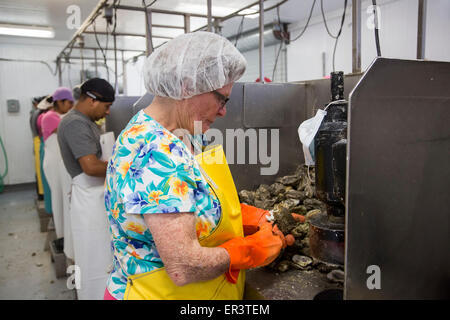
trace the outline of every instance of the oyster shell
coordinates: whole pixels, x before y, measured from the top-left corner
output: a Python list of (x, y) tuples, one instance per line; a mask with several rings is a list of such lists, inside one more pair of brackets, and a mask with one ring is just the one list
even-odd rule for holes
[(292, 261), (295, 267), (299, 268), (304, 270), (311, 266), (312, 266), (313, 260), (309, 257), (301, 255), (295, 255), (292, 257)]
[(277, 196), (281, 193), (283, 193), (284, 194), (286, 190), (284, 189), (286, 188), (283, 184), (279, 183), (274, 183), (269, 187), (269, 191), (270, 191), (272, 197), (276, 197)]
[(306, 219), (310, 219), (313, 216), (322, 212), (321, 211), (320, 209), (314, 209), (309, 211), (308, 211), (306, 215)]
[(270, 198), (271, 194), (270, 193), (270, 189), (268, 185), (263, 184), (261, 185), (260, 185), (258, 189), (257, 189), (255, 193), (255, 197), (262, 200), (269, 198)]
[(285, 197), (287, 199), (296, 199), (300, 201), (300, 202), (304, 200), (306, 197), (305, 193), (294, 189), (292, 189), (287, 191), (286, 190)]
[(299, 238), (301, 239), (307, 236), (307, 235), (309, 231), (309, 225), (306, 223), (299, 223), (290, 231), (295, 238)]
[(255, 192), (251, 191), (243, 190), (238, 193), (238, 194), (240, 201), (249, 205), (254, 205), (255, 196)]
[(299, 179), (300, 181), (300, 176), (296, 175), (291, 175), (282, 177), (276, 179), (276, 182), (280, 183), (286, 186), (294, 186), (298, 185)]
[(338, 269), (330, 271), (327, 275), (327, 279), (332, 282), (344, 284), (345, 275), (344, 271)]
[(284, 260), (280, 262), (277, 266), (277, 270), (280, 272), (284, 272), (288, 270), (289, 270), (290, 266), (290, 262), (286, 260)]
[[(290, 212), (290, 211), (285, 208), (282, 208), (280, 212), (274, 212), (275, 222), (280, 230), (285, 235), (289, 234), (293, 228), (295, 228), (298, 222), (293, 218)], [(296, 236), (293, 233), (294, 237)]]

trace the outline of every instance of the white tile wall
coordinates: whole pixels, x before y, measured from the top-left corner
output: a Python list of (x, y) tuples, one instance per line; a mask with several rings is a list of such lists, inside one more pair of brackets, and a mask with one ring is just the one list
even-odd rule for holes
[[(264, 47), (264, 76), (276, 82), (283, 82), (287, 81), (286, 66), (286, 53), (285, 46), (284, 44), (282, 50), (280, 53), (275, 73), (274, 79), (272, 79), (273, 72), (276, 56), (279, 49), (279, 44), (275, 45)], [(238, 82), (255, 82), (256, 79), (259, 78), (259, 50), (255, 49), (247, 52), (242, 52), (247, 61), (247, 67), (246, 71), (242, 77)]]
[[(5, 184), (14, 184), (31, 182), (35, 181), (35, 175), (32, 136), (29, 124), (29, 114), (32, 107), (31, 102), (32, 97), (45, 95), (54, 91), (58, 85), (58, 80), (43, 63), (11, 62), (0, 61), (0, 134), (4, 142), (8, 158), (9, 172), (5, 179)], [(30, 46), (0, 43), (0, 58), (48, 60), (54, 71), (56, 65), (50, 61), (56, 57), (61, 47), (41, 46)], [(6, 103), (7, 99), (17, 99), (20, 103), (20, 113), (8, 113)], [(0, 151), (0, 172), (3, 173), (5, 165), (3, 154)]]
[[(378, 0), (381, 12), (381, 19), (380, 40), (382, 56), (391, 58), (416, 59), (417, 35), (418, 0)], [(290, 44), (287, 49), (288, 69), (287, 81), (293, 81), (317, 79), (322, 77), (322, 52), (326, 52), (326, 72), (327, 76), (332, 70), (332, 56), (335, 40), (329, 37), (323, 24), (321, 15), (312, 18), (308, 29), (302, 38)], [(448, 31), (450, 27), (450, 0), (432, 0), (428, 2), (427, 12), (426, 47), (425, 58), (429, 60), (450, 61), (450, 39)], [(336, 55), (336, 70), (352, 73), (352, 50), (351, 1), (349, 1), (345, 23), (338, 44)], [(369, 1), (362, 1), (362, 26), (361, 47), (362, 71), (366, 70), (376, 56), (376, 50), (374, 36), (374, 31), (367, 28), (367, 21), (370, 15), (366, 11), (367, 7), (373, 3)], [(342, 9), (326, 14), (328, 23), (333, 34), (337, 34), (340, 24), (342, 13)], [(295, 26), (291, 26), (292, 33), (291, 37), (298, 35), (305, 24), (305, 20)]]

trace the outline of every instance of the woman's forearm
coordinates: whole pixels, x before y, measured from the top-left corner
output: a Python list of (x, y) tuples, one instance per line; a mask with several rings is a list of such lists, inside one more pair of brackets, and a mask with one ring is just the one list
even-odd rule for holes
[(90, 176), (103, 177), (105, 177), (108, 163), (99, 159), (95, 155), (91, 154), (93, 155), (87, 155), (79, 158), (78, 160), (82, 169), (84, 173)]
[(164, 264), (167, 273), (175, 284), (181, 286), (190, 283), (201, 281), (214, 279), (227, 271), (230, 263), (230, 258), (227, 251), (223, 248), (219, 247), (202, 247), (197, 238), (195, 230), (195, 215), (192, 213), (172, 213), (170, 214), (150, 214), (144, 215), (145, 221), (149, 228), (154, 240), (159, 254)]
[(206, 247), (201, 247), (198, 243), (194, 246), (190, 250), (188, 249), (186, 253), (189, 258), (184, 261), (168, 264), (166, 268), (166, 271), (174, 282), (176, 285), (181, 285), (214, 279), (228, 271), (230, 262), (230, 258), (227, 251), (223, 248), (219, 247), (212, 248)]

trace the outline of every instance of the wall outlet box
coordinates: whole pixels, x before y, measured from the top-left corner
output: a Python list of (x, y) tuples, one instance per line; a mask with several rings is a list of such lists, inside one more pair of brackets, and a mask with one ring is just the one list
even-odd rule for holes
[(13, 99), (9, 99), (8, 101), (7, 99), (7, 109), (9, 113), (18, 113), (20, 110), (20, 105), (18, 100)]

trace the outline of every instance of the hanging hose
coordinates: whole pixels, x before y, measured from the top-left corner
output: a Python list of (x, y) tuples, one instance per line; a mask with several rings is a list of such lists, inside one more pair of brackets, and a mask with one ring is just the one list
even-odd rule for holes
[(0, 144), (2, 148), (5, 160), (5, 172), (4, 174), (0, 174), (0, 193), (2, 193), (4, 189), (4, 180), (3, 180), (6, 176), (8, 172), (8, 161), (6, 152), (1, 136), (0, 137)]
[(375, 36), (375, 40), (377, 52), (377, 56), (380, 57), (381, 57), (381, 52), (379, 36), (379, 23), (378, 19), (377, 10), (378, 10), (376, 0), (372, 0), (374, 17), (375, 29), (374, 28)]

